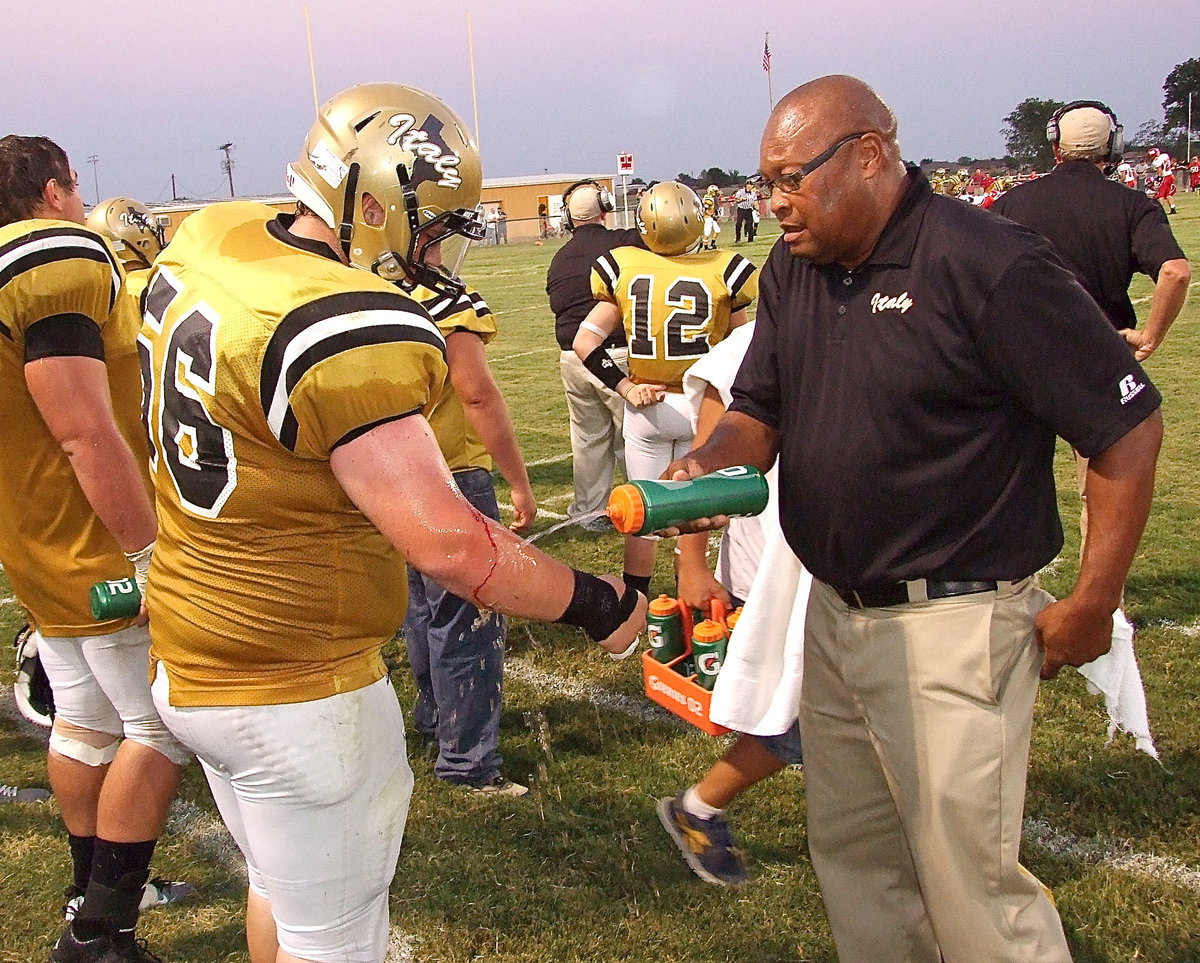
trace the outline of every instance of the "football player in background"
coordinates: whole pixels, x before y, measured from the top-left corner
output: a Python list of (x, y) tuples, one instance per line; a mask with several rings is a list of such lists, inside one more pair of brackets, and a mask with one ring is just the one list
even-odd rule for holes
[(388, 946), (388, 888), (395, 871), (413, 784), (401, 713), (379, 650), (400, 628), (406, 605), (406, 562), (480, 609), (578, 625), (615, 658), (633, 653), (647, 601), (614, 578), (598, 578), (557, 563), (472, 507), (459, 493), (426, 418), (446, 379), (446, 341), (425, 310), (395, 285), (418, 286), (450, 298), (468, 242), (481, 238), (479, 153), (461, 120), (442, 101), (413, 88), (383, 82), (349, 89), (326, 103), (286, 179), (299, 202), (294, 216), (252, 202), (214, 205), (188, 217), (158, 260), (146, 294), (143, 333), (151, 355), (149, 413), (161, 531), (150, 591), (153, 694), (168, 727), (199, 756), (223, 819), (245, 856), (248, 871), (247, 938), (252, 963), (382, 963)]
[[(496, 612), (482, 613), (472, 602), (444, 588), (440, 583), (411, 566), (408, 573), (409, 601), (403, 628), (409, 660), (418, 689), (412, 720), (423, 736), (438, 748), (434, 775), (478, 795), (524, 796), (529, 788), (502, 776), (499, 737), (504, 649), (504, 617)], [(485, 347), (497, 334), (496, 319), (481, 296), (469, 287), (443, 292), (416, 286), (409, 293), (424, 307), (446, 340), (447, 382), (427, 417), (457, 488), (476, 510), (496, 521), (500, 516), (491, 470), (494, 462), (510, 486), (514, 515), (510, 530), (523, 534), (534, 522), (537, 506), (506, 403), (488, 367)], [(427, 262), (438, 257), (435, 249), (425, 256)]]
[(701, 249), (716, 250), (717, 238), (720, 232), (719, 219), (720, 190), (716, 185), (709, 185), (703, 197), (703, 237)]
[(1135, 190), (1137, 186), (1137, 175), (1132, 165), (1126, 161), (1122, 160), (1117, 166), (1115, 171), (1117, 179), (1127, 187)]
[(86, 226), (109, 239), (121, 262), (126, 276), (126, 289), (136, 304), (140, 302), (154, 260), (165, 245), (163, 230), (151, 212), (142, 202), (126, 197), (114, 197), (100, 203), (87, 215)]
[[(659, 478), (669, 464), (689, 449), (693, 436), (691, 413), (683, 397), (683, 377), (686, 369), (747, 318), (747, 308), (757, 294), (757, 269), (744, 256), (728, 251), (698, 251), (706, 213), (692, 189), (670, 180), (645, 192), (637, 210), (637, 223), (649, 250), (621, 247), (599, 257), (592, 271), (593, 292), (598, 302), (581, 325), (572, 345), (585, 366), (627, 401), (624, 425), (627, 475), (630, 480)], [(648, 595), (657, 543), (653, 537), (625, 536), (623, 581)], [(628, 377), (613, 363), (602, 343), (623, 322), (628, 338)]]
[(131, 618), (96, 622), (88, 608), (89, 587), (97, 581), (135, 576), (143, 589), (156, 533), (155, 511), (148, 488), (137, 346), (138, 320), (118, 261), (102, 238), (84, 227), (83, 202), (65, 152), (46, 138), (11, 135), (0, 140), (0, 452), (0, 556), (15, 593), (36, 624), (38, 654), (53, 690), (56, 713), (49, 743), (48, 774), (68, 831), (74, 880), (66, 895), (77, 910), (51, 953), (55, 963), (82, 963), (154, 960), (133, 934), (153, 852), (188, 753), (166, 730), (153, 707), (146, 675), (149, 640), (146, 628)]
[(1158, 177), (1155, 199), (1165, 203), (1168, 215), (1175, 215), (1177, 211), (1173, 198), (1177, 191), (1174, 173), (1174, 164), (1169, 154), (1156, 148), (1151, 148), (1148, 153), (1152, 169)]

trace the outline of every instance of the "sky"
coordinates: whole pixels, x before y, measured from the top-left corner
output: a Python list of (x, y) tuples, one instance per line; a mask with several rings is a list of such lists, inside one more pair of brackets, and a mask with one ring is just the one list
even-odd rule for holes
[[(1002, 118), (1025, 98), (1102, 100), (1115, 110), (1130, 135), (1146, 120), (1162, 121), (1162, 82), (1175, 64), (1200, 55), (1200, 22), (1183, 3), (1143, 8), (1112, 0), (1010, 0), (989, 4), (935, 0), (814, 2), (810, 0), (614, 0), (585, 4), (572, 0), (451, 0), (393, 3), (308, 0), (318, 93), (322, 101), (352, 84), (385, 80), (410, 84), (437, 94), (475, 128), (467, 13), (473, 38), (479, 138), (485, 179), (550, 173), (607, 174), (615, 171), (617, 153), (633, 153), (636, 174), (649, 181), (716, 167), (752, 173), (771, 98), (827, 73), (851, 73), (872, 84), (897, 114), (902, 151), (908, 159), (1002, 156)], [(180, 197), (229, 196), (219, 145), (233, 141), (234, 187), (240, 196), (282, 193), (284, 166), (295, 157), (314, 116), (303, 0), (48, 0), (4, 0), (5, 41), (0, 59), (0, 133), (43, 134), (63, 145), (79, 173), (86, 202), (124, 193), (150, 203), (171, 201), (172, 174)], [(771, 87), (762, 66), (764, 36), (770, 32)], [(1165, 24), (1163, 9), (1178, 13)]]

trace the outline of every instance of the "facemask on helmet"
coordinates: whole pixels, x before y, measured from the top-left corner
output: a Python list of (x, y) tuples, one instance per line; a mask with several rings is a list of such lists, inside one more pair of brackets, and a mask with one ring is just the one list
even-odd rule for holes
[(444, 102), (418, 89), (397, 84), (381, 83), (357, 86), (339, 94), (325, 104), (307, 138), (300, 159), (287, 167), (287, 189), (337, 234), (340, 246), (351, 264), (406, 286), (420, 285), (445, 294), (460, 293), (463, 287), (457, 276), (471, 241), (484, 237), (484, 223), (480, 209), (481, 169), (478, 151), (462, 120)]
[(127, 197), (114, 197), (97, 204), (86, 219), (86, 226), (112, 240), (124, 265), (135, 269), (149, 267), (165, 245), (163, 231), (155, 217), (142, 202)]
[(704, 216), (702, 203), (695, 192), (685, 185), (675, 181), (662, 182), (645, 192), (637, 208), (636, 223), (650, 250), (660, 255), (673, 256), (689, 253), (702, 239)]

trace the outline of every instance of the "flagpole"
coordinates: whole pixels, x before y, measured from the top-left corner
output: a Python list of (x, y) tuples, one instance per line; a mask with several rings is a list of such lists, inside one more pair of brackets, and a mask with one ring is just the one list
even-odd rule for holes
[(764, 51), (764, 58), (768, 82), (769, 109), (773, 109), (774, 103), (772, 84), (771, 67), (769, 49), (769, 32), (765, 34)]
[(471, 13), (467, 11), (468, 44), (474, 117), (474, 130), (476, 145), (478, 149), (480, 141), (478, 114), (478, 106), (476, 86), (476, 80)]
[(319, 115), (320, 109), (315, 72), (315, 62), (313, 50), (311, 27), (309, 12), (309, 7), (306, 5), (304, 9), (309, 59), (310, 63), (310, 73), (314, 103), (314, 115)]

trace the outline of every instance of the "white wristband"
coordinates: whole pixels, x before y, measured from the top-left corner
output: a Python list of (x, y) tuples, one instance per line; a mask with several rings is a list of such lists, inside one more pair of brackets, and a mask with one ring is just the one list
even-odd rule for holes
[(142, 549), (131, 553), (125, 553), (125, 557), (134, 565), (135, 582), (143, 598), (145, 599), (148, 571), (156, 542), (154, 540)]

